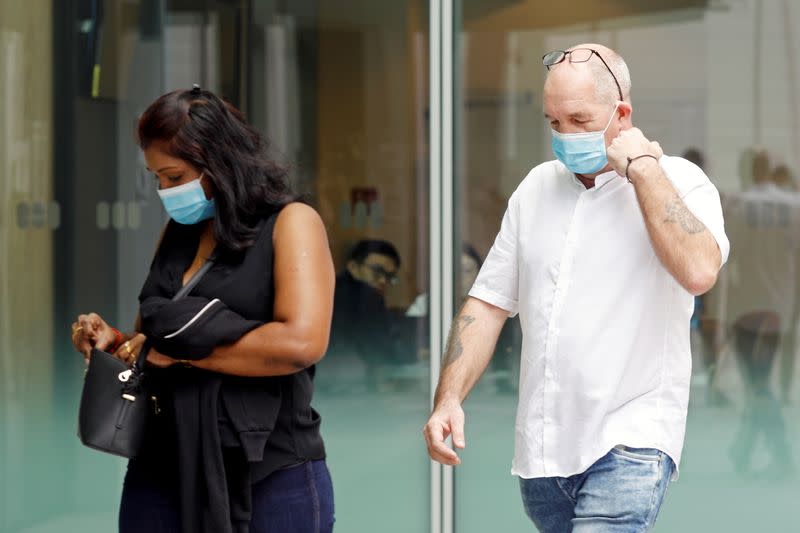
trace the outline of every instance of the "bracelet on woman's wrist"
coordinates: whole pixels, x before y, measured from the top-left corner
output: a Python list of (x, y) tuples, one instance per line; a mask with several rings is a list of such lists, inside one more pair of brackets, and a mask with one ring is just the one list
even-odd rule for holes
[(111, 329), (115, 336), (114, 344), (110, 347), (109, 352), (112, 353), (116, 352), (119, 347), (126, 341), (125, 336), (117, 329), (111, 326)]

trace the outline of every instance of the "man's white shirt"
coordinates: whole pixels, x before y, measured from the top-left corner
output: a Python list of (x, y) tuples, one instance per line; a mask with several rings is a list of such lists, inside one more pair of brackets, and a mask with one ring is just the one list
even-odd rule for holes
[[(587, 190), (561, 162), (551, 161), (535, 167), (511, 196), (501, 229), (469, 295), (515, 314), (519, 312), (523, 332), (519, 400), (515, 428), (515, 452), (511, 473), (525, 478), (575, 475), (582, 472), (617, 445), (658, 448), (679, 464), (684, 439), (691, 370), (689, 322), (693, 309), (693, 296), (680, 286), (660, 262), (651, 243), (632, 183), (612, 171), (597, 176), (594, 187)], [(681, 158), (663, 156), (659, 163), (692, 213), (708, 228), (719, 246), (724, 264), (729, 252), (718, 192), (703, 172), (695, 165)]]

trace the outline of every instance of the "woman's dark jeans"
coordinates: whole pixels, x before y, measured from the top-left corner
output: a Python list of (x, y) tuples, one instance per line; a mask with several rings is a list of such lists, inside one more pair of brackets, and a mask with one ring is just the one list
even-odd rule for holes
[[(305, 463), (276, 471), (263, 480), (253, 485), (252, 501), (253, 511), (249, 533), (329, 533), (333, 530), (334, 511), (332, 482), (324, 459)], [(177, 494), (168, 488), (129, 471), (124, 483), (119, 519), (119, 533), (180, 533), (180, 524)]]

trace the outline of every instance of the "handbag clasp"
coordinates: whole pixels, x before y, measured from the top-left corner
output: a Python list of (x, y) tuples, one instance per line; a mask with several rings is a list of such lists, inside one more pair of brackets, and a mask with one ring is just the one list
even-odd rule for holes
[(129, 369), (119, 373), (118, 378), (121, 382), (127, 382), (132, 374), (132, 371), (133, 370)]

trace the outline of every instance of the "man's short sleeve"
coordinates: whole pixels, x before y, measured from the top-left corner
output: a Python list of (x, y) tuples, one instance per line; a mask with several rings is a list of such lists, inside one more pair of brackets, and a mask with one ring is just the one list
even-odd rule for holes
[(730, 249), (730, 244), (724, 229), (724, 222), (719, 193), (713, 184), (706, 178), (704, 183), (691, 190), (682, 198), (687, 207), (697, 219), (705, 225), (718, 244), (721, 254), (720, 268), (727, 261)]
[(509, 316), (515, 316), (518, 311), (519, 288), (518, 273), (518, 229), (519, 223), (518, 192), (515, 192), (510, 199), (502, 223), (501, 228), (472, 288), (469, 295), (509, 312)]
[(727, 261), (730, 249), (730, 244), (725, 232), (722, 208), (719, 194), (716, 188), (702, 170), (691, 162), (681, 158), (665, 156), (667, 164), (664, 168), (673, 184), (677, 189), (682, 200), (686, 206), (697, 219), (705, 225), (715, 240), (721, 252), (721, 259), (720, 268)]

